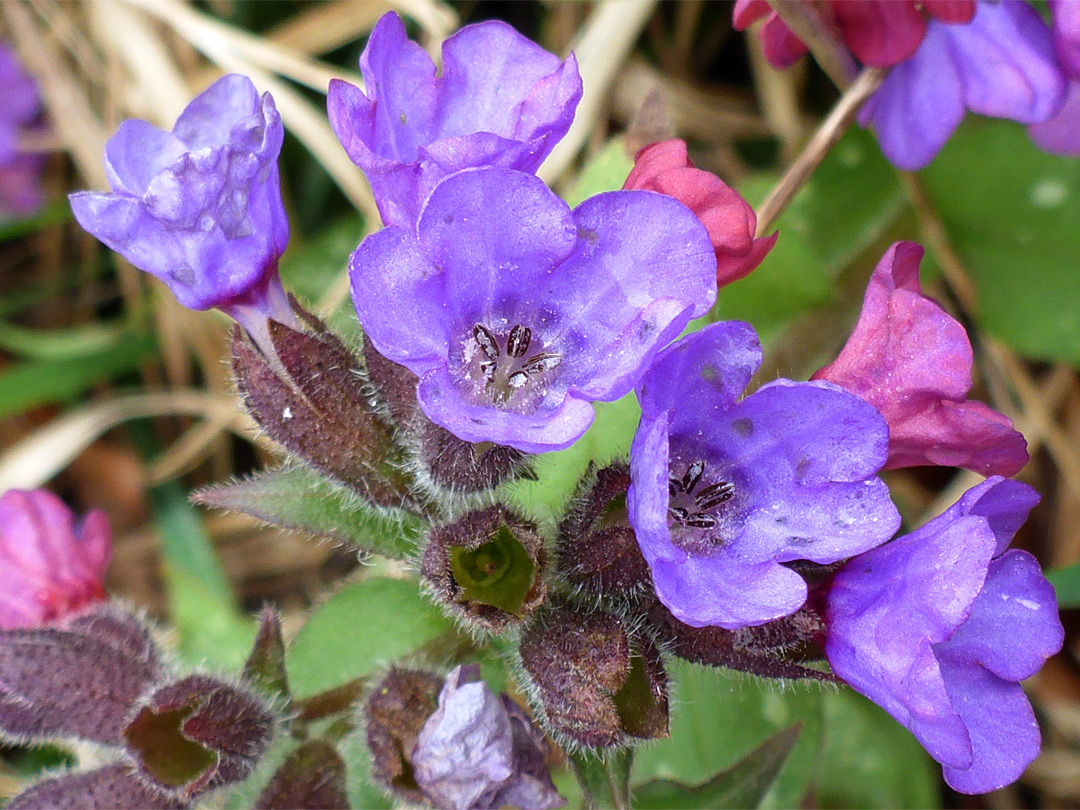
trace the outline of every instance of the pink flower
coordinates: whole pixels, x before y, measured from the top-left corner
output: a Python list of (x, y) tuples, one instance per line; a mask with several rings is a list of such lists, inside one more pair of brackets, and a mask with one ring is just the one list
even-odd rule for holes
[[(975, 0), (928, 0), (918, 3), (913, 0), (828, 0), (817, 5), (836, 28), (844, 43), (862, 64), (875, 67), (888, 67), (908, 59), (915, 53), (927, 31), (928, 17), (950, 24), (970, 22), (975, 12)], [(760, 33), (768, 61), (778, 68), (787, 68), (807, 52), (806, 46), (792, 32), (765, 0), (737, 0), (734, 11), (734, 28), (744, 30), (760, 18), (767, 18)]]
[(635, 165), (624, 183), (623, 189), (655, 191), (674, 198), (690, 209), (705, 226), (716, 254), (718, 286), (723, 286), (746, 276), (758, 266), (775, 244), (777, 234), (758, 239), (754, 238), (757, 221), (753, 209), (739, 194), (710, 172), (695, 168), (688, 158), (686, 143), (681, 140), (670, 140), (649, 145), (640, 150), (635, 159)]
[(28, 628), (46, 624), (104, 599), (103, 577), (111, 555), (110, 529), (106, 515), (99, 510), (91, 511), (79, 525), (72, 511), (56, 496), (44, 490), (27, 491), (11, 490), (0, 497), (0, 629)]
[(980, 402), (966, 399), (972, 384), (973, 352), (964, 327), (946, 313), (938, 303), (921, 293), (918, 270), (924, 250), (918, 243), (898, 242), (887, 251), (871, 277), (858, 323), (838, 359), (812, 376), (841, 386), (872, 404), (885, 418), (890, 429), (889, 454), (885, 469), (930, 465), (963, 467), (985, 475), (1013, 476), (1028, 462), (1026, 443), (1008, 418)]

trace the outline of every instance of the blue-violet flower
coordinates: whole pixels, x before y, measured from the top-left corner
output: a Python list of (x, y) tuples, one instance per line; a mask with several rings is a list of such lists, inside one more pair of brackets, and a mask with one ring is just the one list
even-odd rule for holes
[(593, 419), (592, 401), (617, 399), (631, 390), (657, 351), (675, 338), (691, 319), (706, 313), (716, 297), (716, 260), (706, 229), (686, 207), (670, 197), (646, 191), (618, 191), (596, 195), (572, 210), (532, 174), (500, 168), (465, 169), (443, 181), (428, 198), (415, 229), (391, 226), (365, 238), (349, 262), (353, 298), (361, 325), (379, 353), (418, 374), (417, 399), (426, 416), (467, 442), (488, 441), (533, 453), (566, 448), (584, 433)]
[(1046, 121), (1031, 125), (1028, 131), (1034, 142), (1047, 152), (1073, 157), (1080, 157), (1080, 4), (1074, 0), (1049, 0), (1049, 6), (1051, 11), (1055, 50), (1060, 67), (1070, 80), (1065, 104), (1055, 116)]
[(509, 805), (527, 810), (548, 810), (566, 804), (551, 782), (547, 764), (548, 750), (544, 735), (508, 696), (495, 694), (479, 677), (479, 666), (458, 666), (449, 675), (440, 694), (438, 708), (427, 720), (419, 734), (411, 757), (417, 784), (440, 810), (492, 810)]
[(942, 764), (946, 782), (961, 793), (983, 793), (1013, 782), (1039, 752), (1041, 741), (1036, 720), (1019, 682), (1037, 672), (1047, 658), (1062, 649), (1063, 633), (1052, 586), (1045, 580), (1034, 557), (1023, 551), (1005, 549), (1039, 497), (1029, 486), (995, 476), (968, 491), (954, 506), (916, 531), (849, 561), (834, 577), (827, 595), (825, 652), (835, 673), (894, 716)]
[(976, 14), (969, 24), (952, 25), (930, 20), (926, 35), (913, 57), (893, 67), (880, 88), (860, 110), (858, 120), (863, 126), (872, 125), (885, 154), (894, 165), (909, 171), (927, 166), (962, 121), (966, 109), (986, 116), (1009, 119), (1028, 124), (1045, 121), (1059, 111), (1066, 97), (1066, 78), (1056, 63), (1052, 33), (1035, 10), (1020, 0), (976, 3)]
[(40, 101), (35, 83), (23, 70), (12, 50), (0, 42), (0, 219), (28, 215), (41, 206), (43, 197), (40, 180), (44, 161), (42, 155), (23, 153), (19, 147), (20, 137), (34, 125), (40, 111)]
[(235, 74), (222, 77), (187, 106), (170, 133), (141, 120), (126, 120), (106, 145), (105, 161), (112, 192), (79, 192), (69, 197), (75, 217), (84, 228), (139, 268), (162, 279), (184, 306), (194, 309), (219, 308), (238, 320), (253, 335), (266, 331), (266, 318), (295, 323), (277, 272), (277, 262), (286, 247), (290, 231), (281, 199), (277, 159), (283, 140), (283, 126), (270, 94), (259, 94), (249, 78)]
[(740, 401), (739, 396), (761, 363), (761, 348), (750, 325), (734, 321), (717, 323), (686, 337), (659, 354), (637, 389), (643, 415), (631, 448), (631, 484), (627, 497), (630, 522), (651, 572), (658, 597), (678, 620), (693, 627), (714, 626), (732, 629), (760, 624), (796, 612), (807, 599), (807, 582), (785, 564), (801, 560), (825, 564), (853, 556), (889, 540), (901, 521), (884, 484), (876, 475), (886, 460), (889, 430), (876, 409), (831, 383), (776, 380)]
[(401, 20), (392, 12), (383, 16), (373, 30), (360, 60), (365, 91), (341, 80), (331, 80), (328, 97), (328, 117), (348, 156), (366, 173), (385, 225), (414, 225), (424, 200), (438, 182), (451, 173), (469, 167), (496, 166), (534, 172), (570, 127), (583, 88), (574, 55), (562, 62), (500, 21), (490, 21), (464, 27), (443, 43), (441, 75), (423, 48), (408, 40)]

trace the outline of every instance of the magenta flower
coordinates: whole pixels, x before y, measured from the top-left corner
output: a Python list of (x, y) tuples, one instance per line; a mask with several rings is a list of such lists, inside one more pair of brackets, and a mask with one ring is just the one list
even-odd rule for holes
[(503, 22), (490, 21), (464, 27), (443, 43), (441, 75), (422, 48), (408, 40), (401, 19), (390, 11), (376, 25), (360, 58), (365, 90), (339, 80), (331, 81), (327, 100), (330, 123), (350, 158), (366, 173), (385, 225), (413, 226), (425, 199), (438, 182), (451, 173), (470, 167), (494, 166), (534, 172), (570, 127), (583, 88), (573, 54), (564, 62), (526, 39)]
[(11, 490), (0, 496), (0, 629), (30, 628), (53, 622), (105, 598), (103, 579), (111, 554), (111, 536), (107, 517), (100, 511), (91, 511), (81, 522), (77, 522), (71, 510), (56, 496), (44, 490), (26, 491)]
[(962, 793), (983, 793), (1014, 782), (1039, 752), (1041, 740), (1035, 717), (1019, 682), (1038, 671), (1046, 659), (1060, 650), (1064, 639), (1053, 590), (1030, 553), (1005, 549), (1039, 496), (1024, 484), (995, 476), (970, 490), (949, 510), (913, 533), (853, 559), (835, 575), (827, 596), (825, 652), (834, 672), (905, 725), (942, 766), (947, 783)]
[(283, 138), (282, 123), (269, 93), (260, 96), (249, 78), (234, 74), (221, 78), (188, 105), (169, 134), (141, 120), (126, 120), (106, 146), (105, 163), (112, 192), (79, 192), (69, 197), (76, 219), (88, 231), (139, 268), (161, 279), (184, 306), (194, 309), (220, 308), (254, 334), (265, 331), (266, 318), (294, 323), (277, 271), (278, 259), (287, 246), (289, 229), (281, 199), (277, 160)]
[(776, 380), (740, 401), (739, 396), (761, 363), (760, 344), (748, 323), (719, 322), (686, 337), (659, 354), (637, 389), (643, 415), (631, 448), (630, 470), (632, 482), (627, 497), (630, 522), (651, 572), (658, 597), (678, 620), (693, 627), (714, 626), (733, 629), (760, 624), (795, 612), (806, 602), (807, 586), (801, 576), (785, 564), (801, 560), (825, 564), (851, 557), (889, 540), (901, 522), (885, 484), (875, 476), (886, 459), (888, 432), (882, 417), (864, 401), (829, 383)]
[(44, 163), (42, 156), (23, 153), (19, 150), (20, 136), (34, 124), (40, 112), (40, 102), (35, 84), (23, 70), (13, 51), (0, 43), (0, 220), (10, 217), (26, 216), (39, 208), (43, 200), (40, 178)]
[[(975, 0), (842, 0), (828, 0), (816, 6), (828, 15), (828, 21), (834, 24), (844, 43), (862, 64), (877, 67), (888, 67), (908, 59), (913, 55), (926, 34), (930, 18), (946, 23), (967, 23), (975, 13)], [(744, 30), (757, 20), (767, 18), (760, 33), (767, 58), (777, 68), (787, 68), (807, 52), (805, 44), (795, 36), (765, 0), (737, 0), (734, 11), (734, 28)]]
[(645, 146), (636, 156), (634, 166), (623, 185), (623, 189), (653, 191), (670, 196), (687, 206), (706, 227), (717, 258), (717, 284), (722, 287), (746, 276), (760, 264), (775, 244), (778, 234), (758, 239), (754, 238), (757, 221), (752, 207), (734, 190), (712, 173), (695, 168), (688, 158), (686, 143), (680, 140), (671, 140)]
[(967, 110), (984, 115), (1029, 124), (1045, 121), (1060, 110), (1066, 94), (1066, 79), (1056, 62), (1052, 34), (1035, 10), (1019, 0), (978, 3), (974, 18), (968, 25), (949, 25), (931, 20), (922, 43), (913, 57), (893, 67), (880, 88), (859, 111), (859, 123), (873, 128), (887, 158), (900, 169), (913, 170), (927, 166), (959, 125)]
[(572, 211), (533, 174), (498, 168), (464, 170), (444, 180), (428, 198), (415, 229), (391, 226), (365, 238), (350, 260), (352, 295), (362, 327), (380, 354), (411, 369), (419, 378), (417, 396), (422, 411), (464, 441), (488, 441), (533, 453), (566, 448), (584, 433), (593, 420), (592, 401), (612, 401), (631, 391), (657, 351), (677, 336), (690, 320), (707, 312), (716, 296), (714, 252), (704, 227), (685, 206), (663, 195), (641, 191), (615, 191), (588, 199)]
[(478, 665), (458, 666), (450, 673), (440, 693), (438, 708), (425, 722), (412, 753), (416, 782), (439, 810), (489, 810), (509, 806), (530, 810), (549, 810), (566, 804), (551, 781), (547, 766), (548, 748), (543, 734), (508, 696), (493, 693), (480, 678)]
[(861, 315), (851, 336), (835, 361), (812, 376), (841, 386), (872, 404), (884, 416), (889, 428), (889, 456), (885, 469), (924, 465), (964, 467), (983, 474), (1013, 475), (1027, 463), (1026, 441), (1007, 418), (980, 402), (966, 399), (972, 384), (973, 353), (965, 329), (936, 302), (921, 293), (918, 271), (924, 248), (913, 242), (897, 242), (886, 252), (870, 279)]

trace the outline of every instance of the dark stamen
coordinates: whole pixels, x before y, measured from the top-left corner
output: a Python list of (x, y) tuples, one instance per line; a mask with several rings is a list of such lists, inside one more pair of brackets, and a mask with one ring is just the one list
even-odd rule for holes
[(710, 509), (730, 499), (735, 493), (735, 486), (732, 482), (721, 481), (705, 487), (699, 492), (695, 498), (695, 502), (698, 507), (702, 509)]
[(517, 358), (523, 357), (527, 351), (531, 341), (531, 329), (520, 324), (516, 324), (511, 330), (507, 344), (507, 352), (509, 356)]
[(687, 525), (687, 520), (689, 516), (688, 510), (680, 507), (670, 507), (668, 511), (671, 518), (681, 525)]
[(681, 481), (673, 477), (669, 477), (669, 495), (673, 497), (682, 491)]
[(705, 462), (701, 460), (696, 460), (690, 464), (682, 479), (681, 483), (684, 491), (688, 494), (692, 493), (703, 474), (705, 470)]
[(496, 370), (496, 363), (493, 361), (484, 361), (479, 364), (479, 367), (486, 381), (490, 383), (494, 381)]
[(550, 353), (543, 353), (535, 356), (527, 361), (522, 367), (524, 371), (530, 374), (536, 374), (554, 370), (561, 364), (562, 360), (561, 355)]
[(513, 388), (520, 388), (528, 382), (529, 378), (529, 374), (525, 371), (516, 371), (507, 378), (508, 385)]
[(682, 524), (691, 528), (706, 529), (715, 527), (717, 523), (717, 519), (712, 515), (706, 513), (698, 512), (690, 515)]
[(489, 360), (493, 361), (497, 360), (500, 354), (498, 345), (490, 332), (482, 325), (476, 324), (473, 329), (474, 338), (484, 354)]

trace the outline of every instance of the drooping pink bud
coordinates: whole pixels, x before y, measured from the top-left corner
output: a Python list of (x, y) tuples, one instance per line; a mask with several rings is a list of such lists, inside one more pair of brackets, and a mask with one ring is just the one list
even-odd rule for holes
[(634, 166), (624, 183), (623, 189), (654, 191), (674, 198), (690, 209), (705, 226), (717, 257), (717, 284), (723, 286), (746, 276), (758, 266), (775, 244), (777, 234), (758, 239), (754, 238), (757, 221), (753, 208), (733, 189), (712, 173), (694, 167), (688, 158), (686, 143), (677, 139), (651, 144), (637, 153)]
[(59, 619), (105, 598), (103, 579), (111, 554), (110, 528), (106, 514), (95, 509), (79, 523), (72, 512), (58, 497), (44, 490), (27, 491), (11, 490), (0, 496), (0, 629), (36, 627)]
[(815, 373), (813, 379), (836, 383), (873, 405), (885, 418), (890, 430), (889, 455), (885, 469), (930, 465), (962, 467), (986, 475), (1014, 476), (1028, 461), (1026, 442), (1008, 418), (980, 402), (966, 399), (972, 385), (973, 352), (965, 328), (932, 299), (922, 294), (918, 271), (924, 248), (913, 242), (897, 242), (886, 252), (870, 279), (859, 320), (849, 340), (834, 362)]

